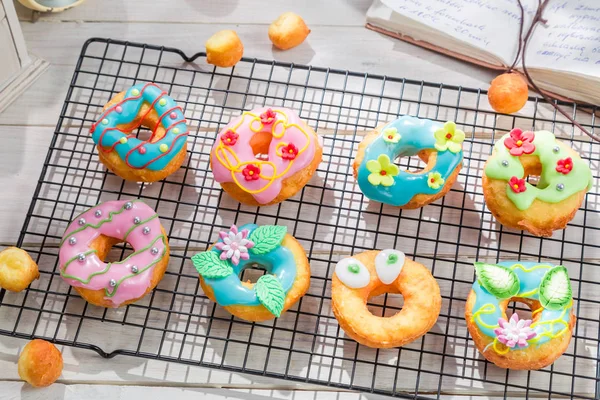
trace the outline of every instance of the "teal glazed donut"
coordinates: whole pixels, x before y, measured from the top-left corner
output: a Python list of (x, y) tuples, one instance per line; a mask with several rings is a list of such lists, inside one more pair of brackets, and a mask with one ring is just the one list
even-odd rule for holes
[[(178, 168), (185, 157), (188, 129), (183, 111), (168, 94), (153, 83), (140, 83), (117, 95), (106, 105), (101, 116), (91, 127), (90, 131), (94, 142), (98, 147), (100, 159), (108, 168), (124, 179), (149, 182), (164, 178)], [(133, 131), (142, 125), (152, 130), (152, 136), (147, 140), (138, 139)]]
[[(230, 313), (246, 320), (259, 321), (278, 317), (306, 293), (310, 279), (310, 268), (304, 251), (298, 242), (291, 235), (287, 234), (287, 228), (282, 226), (258, 226), (254, 224), (245, 224), (238, 229), (234, 224), (228, 231), (219, 232), (220, 238), (210, 250), (192, 256), (192, 261), (201, 278), (202, 287), (209, 298), (226, 308)], [(244, 269), (257, 264), (268, 272), (259, 278), (255, 284), (241, 281), (240, 276)]]
[[(462, 165), (463, 153), (461, 148), (466, 135), (451, 121), (441, 124), (428, 119), (422, 119), (410, 116), (403, 116), (370, 133), (360, 144), (357, 156), (354, 162), (354, 173), (361, 191), (370, 199), (401, 208), (418, 208), (430, 203), (446, 194), (456, 179)], [(398, 157), (413, 156), (418, 155), (428, 166), (418, 173), (400, 171), (394, 160)]]
[[(552, 363), (565, 351), (569, 344), (576, 318), (573, 313), (573, 301), (570, 281), (566, 268), (545, 263), (509, 261), (496, 264), (475, 263), (477, 278), (467, 299), (465, 314), (468, 329), (477, 347), (486, 358), (501, 367), (515, 369), (539, 369)], [(532, 319), (521, 319), (515, 312), (509, 320), (506, 315), (506, 309), (509, 301), (518, 301), (528, 305), (532, 311)]]

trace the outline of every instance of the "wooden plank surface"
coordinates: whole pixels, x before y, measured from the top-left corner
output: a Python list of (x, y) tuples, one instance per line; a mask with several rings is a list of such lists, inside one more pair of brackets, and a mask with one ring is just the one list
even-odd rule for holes
[[(34, 19), (32, 13), (18, 6), (29, 50), (53, 63), (48, 72), (6, 111), (0, 114), (0, 126), (7, 145), (0, 148), (2, 203), (0, 217), (6, 228), (0, 231), (0, 244), (15, 243), (31, 198), (82, 44), (88, 37), (109, 36), (119, 39), (175, 46), (190, 54), (203, 50), (204, 40), (218, 29), (236, 29), (245, 43), (245, 56), (433, 81), (442, 81), (447, 84), (486, 88), (493, 73), (363, 29), (364, 15), (371, 0), (302, 1), (284, 0), (265, 7), (263, 2), (230, 0), (215, 2), (171, 1), (165, 6), (150, 6), (142, 0), (92, 0), (62, 14), (46, 14)], [(156, 395), (189, 398), (200, 395), (247, 399), (271, 397), (289, 399), (380, 399), (374, 395), (365, 395), (249, 375), (122, 356), (107, 361), (89, 351), (64, 347), (65, 371), (59, 383), (46, 390), (34, 391), (18, 382), (15, 363), (24, 341), (0, 336), (0, 398), (94, 398), (97, 394), (133, 397)], [(435, 253), (455, 258), (454, 228), (443, 231), (449, 242), (437, 248), (434, 239), (439, 233), (434, 224), (422, 224), (419, 254), (427, 266), (435, 268), (444, 296), (443, 310), (454, 322), (449, 332), (444, 318), (426, 338), (423, 347), (457, 357), (444, 357), (444, 371), (456, 376), (443, 379), (444, 398), (503, 397), (502, 385), (487, 385), (477, 380), (504, 381), (507, 372), (486, 366), (471, 345), (467, 346), (465, 326), (460, 324), (462, 299), (466, 296), (473, 273), (469, 261), (476, 254), (466, 254), (454, 268), (444, 261), (433, 262), (428, 256)], [(190, 305), (187, 297), (170, 298), (167, 292), (177, 285), (178, 293), (196, 293), (197, 280), (183, 263), (172, 267), (181, 269), (184, 278), (180, 281), (175, 273), (167, 275), (151, 304), (157, 308), (146, 315), (143, 308), (131, 308), (130, 314), (110, 310), (108, 318), (175, 330), (189, 328), (198, 335), (207, 335), (206, 325), (185, 314)], [(84, 309), (80, 299), (69, 300), (71, 316), (60, 321), (48, 314), (39, 320), (37, 334), (71, 340), (79, 329), (80, 340), (97, 343), (108, 350), (120, 347), (136, 349), (119, 324), (78, 324), (77, 312), (98, 318), (103, 313), (93, 308)], [(327, 308), (317, 332), (322, 336), (315, 351), (325, 354), (333, 349), (336, 357), (322, 356), (319, 367), (306, 372), (304, 359), (289, 369), (294, 374), (310, 373), (311, 378), (325, 379), (333, 373), (336, 379), (348, 381), (355, 367), (343, 359), (356, 357), (356, 345), (345, 339)], [(562, 374), (534, 373), (530, 385), (562, 392), (590, 393), (594, 390), (592, 378), (573, 381), (569, 376), (574, 351), (590, 356), (577, 364), (578, 375), (595, 377), (595, 354), (598, 344), (574, 339), (567, 354), (555, 367)], [(306, 43), (285, 53), (274, 50), (266, 35), (267, 26), (281, 11), (298, 11), (313, 30)], [(162, 339), (161, 355), (170, 356), (202, 346), (193, 335), (185, 337), (148, 330), (141, 351), (155, 352)], [(343, 218), (366, 233), (359, 246), (383, 246), (391, 240), (385, 235), (376, 235), (368, 225), (378, 224), (378, 211), (363, 205), (364, 222), (357, 215), (326, 215), (333, 227)], [(391, 364), (420, 365), (423, 370), (440, 371), (442, 358), (433, 354), (423, 356), (417, 351), (423, 343), (419, 341), (400, 355), (383, 350), (381, 357)], [(442, 218), (453, 223), (494, 228), (491, 221), (466, 220), (459, 207), (464, 201), (462, 187), (446, 197), (451, 206)], [(491, 231), (485, 245), (540, 253), (539, 241), (523, 241), (519, 235), (506, 236), (500, 245)], [(290, 338), (273, 337), (270, 329), (259, 326), (252, 337), (248, 325), (235, 323), (233, 334), (263, 343), (270, 335), (275, 346), (285, 347)], [(581, 335), (592, 335), (597, 314), (596, 303), (581, 301), (579, 313), (589, 321), (580, 323)], [(245, 347), (232, 344), (227, 352), (214, 348), (213, 362), (237, 364), (246, 353)], [(316, 283), (304, 300), (303, 311), (319, 314), (319, 303), (314, 300), (327, 291)], [(216, 338), (231, 335), (227, 314), (217, 307), (217, 316), (226, 319), (215, 323), (209, 335)], [(336, 250), (324, 243), (311, 248), (312, 257), (326, 259), (348, 253), (347, 249)], [(422, 375), (418, 390), (436, 394), (440, 379), (435, 373)], [(26, 300), (31, 307), (60, 307), (60, 298), (46, 299), (32, 293)], [(339, 127), (338, 135), (357, 135), (351, 128), (352, 121), (373, 125), (373, 115), (360, 116)], [(294, 224), (286, 219), (298, 237), (310, 238), (314, 233), (314, 222)], [(396, 389), (414, 392), (414, 372), (404, 370)], [(369, 386), (374, 373), (367, 368), (356, 368), (355, 381)], [(407, 212), (407, 223), (420, 218), (441, 218), (436, 207), (431, 205), (424, 216)], [(18, 326), (24, 330), (36, 323), (38, 313), (24, 313)], [(381, 367), (375, 375), (387, 388), (395, 377)], [(301, 349), (314, 345), (310, 335), (298, 335), (294, 340)], [(507, 128), (515, 122), (510, 118), (477, 123)], [(182, 229), (177, 236), (193, 235), (197, 241), (209, 241), (202, 229), (191, 233)], [(352, 241), (353, 231), (334, 236), (323, 232), (325, 242), (339, 238)], [(319, 205), (320, 192), (307, 189), (305, 200)], [(284, 358), (268, 362), (276, 373), (287, 368)], [(597, 269), (583, 269), (587, 281), (600, 280)], [(361, 348), (358, 359), (373, 360), (377, 352)], [(589, 237), (581, 239), (581, 230), (573, 229), (572, 243), (597, 240)], [(290, 313), (277, 324), (293, 329), (294, 313)], [(527, 385), (528, 375), (511, 373), (512, 382)], [(64, 128), (71, 133), (69, 116), (77, 116), (79, 111), (76, 107), (68, 110)], [(0, 319), (14, 323), (14, 311), (3, 309)], [(348, 81), (347, 90), (361, 91), (361, 79)], [(333, 134), (332, 123), (324, 122), (319, 127), (320, 134)], [(176, 317), (168, 321), (161, 310), (170, 308), (172, 299)], [(322, 278), (327, 272), (327, 263), (320, 263), (313, 273)], [(287, 202), (280, 215), (294, 215), (294, 202)], [(250, 363), (260, 369), (265, 360), (259, 351)], [(483, 207), (481, 195), (468, 200), (471, 207)], [(348, 209), (361, 207), (354, 197), (343, 202)], [(591, 248), (585, 255), (591, 264), (600, 254)], [(175, 215), (178, 211), (163, 201), (161, 211)], [(548, 245), (543, 249), (550, 257), (564, 257)], [(339, 110), (333, 109), (322, 119), (335, 121)], [(459, 116), (464, 123), (471, 123), (473, 116), (466, 111)], [(174, 243), (174, 252), (184, 255), (184, 243)], [(581, 278), (578, 264), (567, 265), (577, 278)], [(214, 124), (202, 125), (200, 132), (215, 132)], [(47, 279), (38, 280), (32, 287), (46, 289)], [(7, 297), (12, 302), (26, 301), (22, 294)], [(461, 241), (480, 237), (463, 231)], [(67, 291), (54, 278), (52, 290)], [(541, 108), (539, 114), (551, 119), (552, 111)], [(481, 167), (477, 162), (469, 172), (473, 177)], [(480, 191), (475, 183), (469, 182), (469, 192)], [(224, 208), (236, 209), (236, 204), (225, 200)], [(474, 149), (483, 160), (486, 147)], [(397, 213), (387, 208), (382, 211), (396, 219)], [(47, 273), (55, 267), (51, 264), (40, 264)], [(477, 137), (490, 138), (490, 131), (481, 131)], [(403, 111), (416, 112), (408, 101)], [(332, 179), (328, 168), (318, 174)], [(343, 179), (334, 179), (333, 185), (346, 185)], [(190, 193), (186, 201), (194, 202), (198, 195)], [(517, 389), (506, 398), (523, 396)], [(353, 149), (342, 147), (341, 154), (348, 155)], [(213, 307), (210, 303), (198, 299), (202, 307)], [(447, 332), (455, 337), (448, 343), (444, 339)], [(197, 69), (211, 71), (211, 67), (199, 64)], [(87, 202), (74, 190), (78, 203)], [(451, 107), (457, 99), (442, 99)], [(94, 67), (95, 63), (85, 62), (82, 69)], [(451, 277), (465, 283), (450, 285)], [(383, 103), (381, 111), (395, 112)], [(421, 113), (444, 112), (422, 108)], [(406, 97), (415, 99), (418, 93), (406, 93)], [(332, 169), (344, 172), (344, 166), (336, 165)], [(545, 397), (539, 392), (531, 391), (531, 396)], [(357, 97), (345, 100), (359, 105)], [(596, 215), (586, 216), (596, 224)], [(55, 227), (55, 236), (65, 227)], [(416, 248), (416, 242), (402, 244)], [(198, 117), (192, 108), (189, 115)], [(219, 217), (217, 224), (227, 223)], [(211, 101), (223, 100), (216, 95)]]

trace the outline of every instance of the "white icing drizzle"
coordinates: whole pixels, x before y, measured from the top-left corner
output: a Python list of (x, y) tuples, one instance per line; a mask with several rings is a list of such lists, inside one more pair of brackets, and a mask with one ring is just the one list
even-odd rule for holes
[(375, 257), (375, 267), (378, 277), (382, 283), (387, 284), (393, 283), (399, 275), (405, 262), (405, 253), (391, 249), (384, 249)]
[(367, 268), (359, 261), (353, 258), (345, 258), (338, 262), (335, 268), (335, 273), (342, 283), (348, 287), (354, 289), (362, 288), (368, 285), (370, 281), (370, 274)]

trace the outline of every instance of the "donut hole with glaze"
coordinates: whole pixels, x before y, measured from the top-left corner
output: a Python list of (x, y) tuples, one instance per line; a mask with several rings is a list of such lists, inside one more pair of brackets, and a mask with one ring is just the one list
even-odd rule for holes
[(256, 159), (264, 161), (268, 160), (269, 147), (273, 138), (271, 133), (267, 132), (259, 132), (254, 134), (250, 141), (250, 145), (252, 148), (254, 155)]
[(419, 151), (416, 155), (408, 156), (399, 155), (394, 162), (401, 167), (400, 168), (408, 173), (415, 174), (424, 174), (432, 170), (436, 163), (437, 151), (430, 149)]
[(239, 277), (240, 280), (244, 286), (250, 285), (254, 285), (261, 276), (268, 274), (267, 268), (255, 263), (247, 266), (240, 272)]

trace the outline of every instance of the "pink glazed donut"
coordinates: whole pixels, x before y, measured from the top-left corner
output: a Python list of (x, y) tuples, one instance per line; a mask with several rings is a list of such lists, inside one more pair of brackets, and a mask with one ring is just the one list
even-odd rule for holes
[[(163, 276), (167, 267), (169, 258), (169, 248), (167, 236), (155, 211), (143, 202), (135, 201), (108, 201), (83, 212), (70, 223), (61, 241), (59, 252), (60, 275), (69, 284), (89, 303), (104, 307), (119, 307), (135, 302), (154, 289)], [(121, 261), (105, 263), (104, 259), (114, 245), (123, 242), (130, 244), (134, 252)]]
[(227, 124), (219, 134), (211, 151), (211, 166), (215, 179), (229, 195), (242, 203), (249, 205), (269, 205), (278, 203), (294, 195), (303, 188), (313, 175), (322, 159), (322, 144), (317, 134), (290, 109), (273, 107), (255, 109), (244, 113)]

